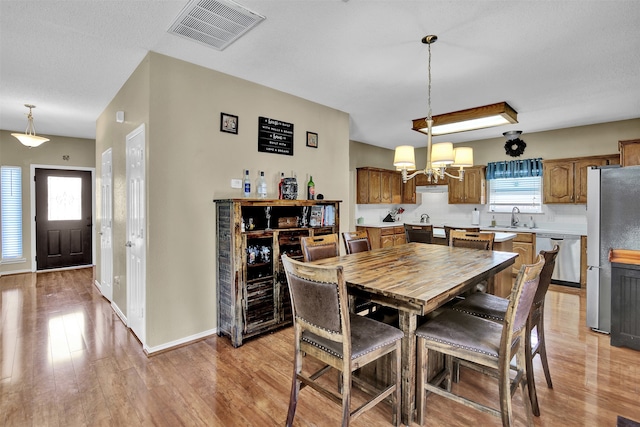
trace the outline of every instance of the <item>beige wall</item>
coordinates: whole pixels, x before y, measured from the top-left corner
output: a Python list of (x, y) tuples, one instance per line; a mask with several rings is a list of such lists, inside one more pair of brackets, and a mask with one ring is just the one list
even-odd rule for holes
[[(37, 148), (28, 148), (21, 144), (11, 133), (16, 132), (24, 133), (24, 129), (15, 131), (0, 130), (0, 166), (18, 166), (22, 167), (23, 209), (23, 249), (25, 262), (0, 265), (0, 272), (5, 273), (22, 272), (35, 270), (35, 265), (31, 265), (35, 252), (35, 248), (31, 248), (31, 229), (33, 214), (31, 210), (31, 165), (41, 165), (64, 168), (93, 168), (95, 164), (95, 140), (56, 136), (42, 135), (51, 139)], [(69, 156), (67, 161), (62, 156)]]
[[(520, 158), (534, 158), (553, 159), (617, 153), (618, 149), (617, 144), (619, 140), (635, 139), (640, 137), (640, 118), (629, 120), (534, 133), (522, 133), (521, 138), (527, 145), (525, 152)], [(350, 164), (351, 170), (363, 166), (372, 166), (393, 169), (393, 150), (388, 150), (377, 147), (372, 151), (369, 145), (351, 141), (350, 146), (351, 160)], [(462, 143), (458, 145), (474, 147), (474, 164), (479, 165), (485, 165), (489, 162), (502, 161), (515, 159), (505, 154), (504, 145), (507, 140), (503, 137)], [(416, 148), (416, 162), (418, 167), (424, 167), (426, 160), (426, 148)], [(496, 133), (501, 134), (497, 129)]]
[[(275, 195), (275, 183), (280, 172), (296, 171), (300, 185), (312, 174), (318, 191), (327, 198), (346, 201), (341, 206), (341, 217), (350, 218), (348, 175), (349, 167), (349, 116), (345, 113), (227, 75), (151, 52), (98, 119), (96, 163), (104, 149), (114, 147), (114, 180), (124, 183), (124, 140), (126, 134), (143, 122), (147, 122), (147, 202), (148, 216), (146, 314), (146, 343), (152, 348), (210, 331), (216, 327), (215, 222), (214, 198), (241, 197), (241, 189), (230, 189), (231, 178), (242, 179), (243, 169), (250, 169), (254, 186), (258, 170), (264, 170), (268, 180), (270, 196)], [(258, 116), (273, 118), (294, 124), (294, 157), (257, 152)], [(122, 213), (121, 221), (114, 221), (115, 275), (119, 275), (121, 289), (114, 288), (114, 301), (126, 314), (126, 298), (124, 236), (124, 185), (114, 191), (114, 208)], [(237, 135), (219, 132), (221, 111), (239, 116), (239, 131)], [(319, 133), (319, 146), (316, 150), (305, 146), (307, 131)], [(126, 124), (117, 124), (114, 119), (116, 110), (125, 110)], [(341, 226), (346, 230), (348, 223)]]

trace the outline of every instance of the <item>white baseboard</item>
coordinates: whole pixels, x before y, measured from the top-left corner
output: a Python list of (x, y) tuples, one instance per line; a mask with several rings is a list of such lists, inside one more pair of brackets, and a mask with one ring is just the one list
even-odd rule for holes
[(114, 311), (118, 316), (124, 324), (124, 325), (128, 327), (127, 319), (125, 315), (120, 309), (115, 302), (111, 301), (111, 306)]
[(209, 330), (173, 341), (156, 346), (149, 347), (145, 344), (143, 348), (148, 355), (161, 351), (169, 349), (176, 347), (211, 336), (217, 334), (217, 328)]
[(99, 290), (101, 295), (103, 294), (102, 291), (100, 282), (98, 280), (94, 280), (94, 284), (97, 289)]

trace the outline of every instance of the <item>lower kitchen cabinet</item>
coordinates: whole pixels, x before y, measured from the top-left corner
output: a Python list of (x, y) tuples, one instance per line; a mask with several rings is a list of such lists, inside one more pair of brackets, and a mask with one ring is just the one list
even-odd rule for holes
[(372, 249), (375, 249), (385, 247), (391, 247), (407, 243), (404, 228), (404, 224), (400, 226), (379, 227), (359, 226), (355, 227), (357, 231), (363, 230), (367, 231)]
[(339, 201), (323, 200), (275, 200), (253, 199), (215, 200), (216, 210), (217, 261), (216, 265), (217, 285), (217, 323), (218, 335), (227, 335), (234, 347), (242, 346), (244, 340), (292, 323), (292, 313), (286, 277), (280, 258), (283, 253), (294, 259), (302, 260), (300, 241), (301, 237), (335, 233), (339, 231)]
[(517, 276), (522, 264), (532, 264), (536, 258), (535, 233), (517, 233), (515, 238), (513, 240), (513, 251), (519, 254), (512, 267), (512, 273), (513, 277)]

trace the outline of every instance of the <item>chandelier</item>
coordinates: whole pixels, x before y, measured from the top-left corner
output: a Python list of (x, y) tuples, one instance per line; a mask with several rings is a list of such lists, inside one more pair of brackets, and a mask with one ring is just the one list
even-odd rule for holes
[[(436, 35), (426, 35), (421, 42), (428, 45), (428, 114), (426, 118), (413, 120), (413, 130), (427, 134), (427, 160), (425, 169), (416, 171), (410, 174), (407, 171), (416, 169), (414, 147), (406, 145), (395, 147), (394, 166), (402, 172), (403, 183), (421, 174), (427, 175), (427, 181), (436, 183), (440, 180), (444, 181), (446, 176), (462, 181), (464, 177), (464, 167), (473, 166), (473, 149), (469, 147), (453, 147), (453, 143), (447, 142), (432, 144), (432, 136), (478, 129), (511, 123), (517, 123), (517, 113), (505, 102), (440, 115), (432, 117), (431, 98), (431, 44), (438, 40)], [(453, 174), (451, 168), (458, 167), (458, 174)]]
[(28, 120), (27, 128), (24, 134), (16, 133), (10, 134), (15, 137), (24, 145), (28, 147), (37, 147), (43, 143), (50, 140), (47, 138), (37, 136), (35, 132), (35, 128), (33, 122), (32, 109), (37, 107), (34, 105), (28, 104), (24, 104), (28, 109), (29, 107), (29, 112), (27, 116)]

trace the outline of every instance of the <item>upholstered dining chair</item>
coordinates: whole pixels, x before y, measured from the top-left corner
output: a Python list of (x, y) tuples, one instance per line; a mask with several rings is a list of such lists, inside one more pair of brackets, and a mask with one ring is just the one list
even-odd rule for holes
[(449, 246), (458, 247), (487, 250), (493, 250), (493, 246), (495, 238), (495, 233), (485, 232), (472, 232), (460, 230), (451, 230), (449, 236)]
[(325, 235), (302, 237), (301, 240), (301, 245), (304, 261), (307, 262), (337, 256), (339, 255), (339, 248), (338, 235), (334, 233)]
[(447, 245), (450, 245), (450, 234), (452, 230), (457, 230), (471, 232), (480, 232), (480, 228), (478, 227), (458, 227), (446, 226), (445, 224), (444, 228)]
[[(522, 265), (512, 290), (504, 320), (501, 324), (449, 308), (425, 323), (416, 330), (417, 342), (417, 396), (418, 418), (420, 425), (424, 425), (426, 398), (426, 392), (431, 392), (501, 418), (503, 426), (510, 426), (512, 418), (512, 397), (519, 385), (523, 394), (523, 399), (528, 425), (533, 426), (531, 404), (526, 383), (525, 346), (526, 324), (539, 281), (545, 258), (539, 256), (536, 264)], [(453, 362), (454, 357), (462, 365), (497, 378), (500, 400), (499, 410), (468, 397), (452, 392)], [(441, 352), (445, 357), (444, 371), (428, 381), (429, 351)], [(512, 380), (510, 363), (515, 354), (515, 374)]]
[[(547, 359), (544, 328), (544, 304), (547, 291), (549, 287), (559, 249), (558, 244), (550, 251), (540, 251), (540, 256), (544, 257), (545, 263), (540, 275), (539, 284), (533, 302), (530, 314), (527, 321), (525, 339), (525, 355), (527, 382), (534, 415), (539, 416), (540, 412), (535, 383), (533, 365), (533, 358), (539, 354), (548, 388), (553, 388)], [(509, 303), (508, 299), (485, 293), (475, 293), (453, 306), (453, 309), (459, 311), (498, 322), (503, 322)]]
[(413, 226), (409, 224), (404, 224), (406, 239), (407, 243), (415, 242), (431, 244), (433, 236), (433, 226), (431, 225), (427, 226), (423, 225), (419, 226)]
[(369, 239), (367, 230), (358, 230), (360, 231), (348, 232), (343, 232), (342, 235), (345, 247), (346, 253), (349, 254), (372, 250), (371, 249), (371, 245)]
[[(342, 407), (342, 426), (348, 426), (349, 422), (387, 398), (391, 399), (393, 423), (398, 427), (399, 421), (401, 370), (401, 340), (404, 334), (398, 329), (370, 318), (349, 313), (347, 306), (347, 291), (342, 267), (326, 267), (295, 261), (283, 254), (282, 259), (289, 288), (294, 321), (294, 370), (286, 426), (292, 426), (301, 389), (309, 386)], [(371, 384), (362, 387), (369, 392), (369, 400), (354, 410), (351, 409), (351, 399), (352, 383), (365, 380), (351, 375), (356, 369), (382, 358), (388, 362), (393, 379), (388, 385), (378, 386)], [(315, 381), (331, 370), (335, 369), (341, 374), (337, 386), (341, 393), (337, 393), (330, 382)], [(326, 365), (310, 375), (303, 371), (303, 360), (316, 359)]]
[[(342, 235), (345, 248), (347, 254), (351, 254), (361, 252), (370, 251), (371, 247), (367, 230), (359, 230), (352, 232), (343, 232)], [(366, 298), (360, 297), (352, 297), (351, 301), (353, 305), (355, 313), (362, 313), (371, 314), (380, 307)]]

